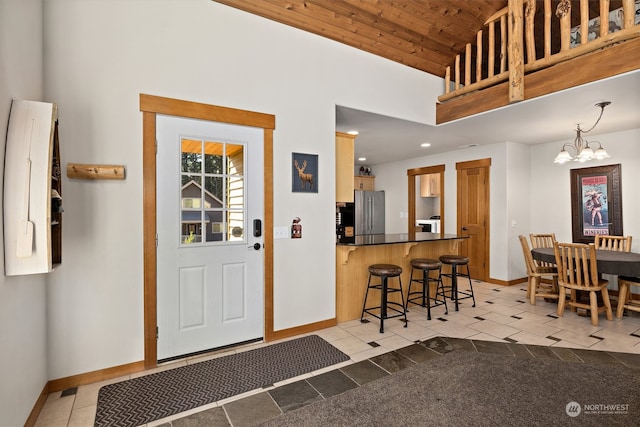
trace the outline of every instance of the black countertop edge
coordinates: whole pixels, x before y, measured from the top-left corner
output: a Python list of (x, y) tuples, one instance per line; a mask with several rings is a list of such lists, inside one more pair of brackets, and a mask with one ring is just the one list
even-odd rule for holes
[(450, 240), (463, 239), (468, 238), (468, 236), (461, 236), (453, 234), (446, 234), (442, 235), (439, 233), (416, 232), (414, 238), (410, 238), (409, 234), (405, 233), (395, 234), (385, 234), (363, 235), (348, 237), (343, 237), (336, 240), (336, 245), (341, 246), (360, 246), (379, 245), (405, 243), (416, 242), (424, 242)]

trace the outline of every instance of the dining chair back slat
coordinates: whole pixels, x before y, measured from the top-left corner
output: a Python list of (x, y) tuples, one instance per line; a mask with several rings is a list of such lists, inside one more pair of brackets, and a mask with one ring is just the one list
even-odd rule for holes
[[(558, 316), (562, 316), (564, 311), (565, 303), (570, 306), (590, 310), (592, 323), (594, 327), (598, 325), (598, 314), (604, 310), (609, 321), (613, 319), (611, 306), (607, 289), (608, 281), (600, 278), (597, 271), (596, 250), (595, 244), (569, 243), (559, 243), (555, 242), (554, 249), (558, 271), (558, 284), (560, 288), (558, 304)], [(577, 299), (577, 291), (589, 291), (589, 303), (583, 303)], [(565, 289), (571, 290), (571, 300), (567, 303)], [(599, 305), (597, 295), (598, 291), (602, 296), (603, 305)]]
[[(529, 236), (531, 243), (532, 249), (543, 248), (553, 248), (556, 241), (555, 233), (537, 234), (533, 234), (532, 232)], [(537, 266), (550, 267), (556, 267), (556, 265), (552, 263), (542, 261), (534, 260), (534, 262)]]
[(553, 248), (555, 241), (556, 243), (556, 238), (554, 233), (540, 234), (533, 234), (533, 233), (529, 235), (531, 241), (531, 245), (533, 249), (540, 248)]
[(600, 235), (596, 235), (594, 241), (596, 249), (603, 250), (608, 250), (626, 252), (630, 252), (631, 250), (632, 236), (622, 236)]

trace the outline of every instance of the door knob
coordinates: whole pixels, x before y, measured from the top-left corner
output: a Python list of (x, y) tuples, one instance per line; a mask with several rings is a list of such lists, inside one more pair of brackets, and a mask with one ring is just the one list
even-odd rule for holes
[(468, 230), (467, 227), (463, 227), (462, 229), (463, 231), (467, 231)]
[(260, 250), (261, 248), (261, 244), (259, 243), (255, 243), (254, 245), (247, 247), (249, 248), (253, 248), (255, 250)]

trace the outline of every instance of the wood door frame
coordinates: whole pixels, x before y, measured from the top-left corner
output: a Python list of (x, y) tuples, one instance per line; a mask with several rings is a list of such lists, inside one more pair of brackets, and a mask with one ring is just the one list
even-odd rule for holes
[(440, 234), (444, 235), (444, 177), (445, 165), (438, 165), (426, 167), (407, 169), (408, 183), (408, 232), (412, 239), (415, 237), (415, 223), (416, 219), (415, 215), (416, 203), (416, 192), (415, 177), (421, 175), (438, 173), (440, 176), (440, 214), (441, 218), (440, 229)]
[[(485, 224), (484, 259), (483, 261), (485, 266), (483, 278), (475, 278), (486, 282), (490, 276), (490, 192), (490, 174), (491, 158), (484, 158), (486, 159), (481, 159), (456, 163), (457, 179), (457, 197), (460, 198), (460, 191), (459, 187), (461, 182), (460, 177), (461, 171), (466, 169), (483, 168), (487, 169), (487, 182), (484, 194), (485, 198), (486, 213)], [(457, 232), (461, 231), (463, 225), (461, 222), (462, 215), (461, 214), (462, 204), (458, 198), (457, 201)]]
[(160, 114), (254, 127), (264, 129), (264, 225), (263, 229), (264, 243), (264, 340), (268, 342), (274, 339), (273, 293), (273, 132), (275, 128), (275, 115), (260, 113), (144, 94), (140, 94), (140, 109), (143, 113), (143, 244), (144, 296), (144, 368), (148, 369), (157, 367), (157, 264), (156, 237), (157, 233), (156, 212), (157, 207), (156, 186), (156, 115)]

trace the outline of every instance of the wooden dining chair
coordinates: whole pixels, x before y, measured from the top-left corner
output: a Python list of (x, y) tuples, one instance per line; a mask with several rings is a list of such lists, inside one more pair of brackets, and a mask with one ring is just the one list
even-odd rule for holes
[[(558, 299), (558, 283), (557, 279), (558, 275), (556, 266), (552, 264), (544, 263), (533, 259), (532, 254), (525, 236), (519, 235), (528, 276), (527, 297), (532, 305), (536, 305), (536, 298), (539, 297), (554, 299)], [(550, 284), (540, 282), (543, 277), (551, 278)]]
[(630, 252), (631, 250), (632, 236), (622, 236), (600, 235), (596, 235), (594, 242), (596, 249), (603, 250), (609, 250), (625, 252)]
[[(613, 320), (612, 310), (607, 287), (608, 281), (600, 278), (597, 271), (595, 244), (569, 243), (559, 243), (555, 242), (554, 249), (558, 271), (558, 284), (560, 288), (557, 313), (559, 317), (563, 316), (565, 305), (590, 310), (592, 326), (597, 326), (599, 313), (604, 311), (608, 320)], [(580, 302), (577, 297), (577, 291), (589, 292), (589, 304)], [(565, 289), (572, 291), (570, 301), (567, 302)], [(598, 305), (597, 292), (601, 293), (603, 305)]]
[(620, 276), (618, 279), (619, 294), (618, 299), (618, 303), (616, 313), (616, 317), (622, 319), (625, 309), (640, 312), (640, 301), (632, 299), (630, 289), (631, 286), (640, 286), (640, 278), (637, 278)]
[[(630, 252), (631, 250), (632, 236), (622, 236), (600, 235), (596, 235), (594, 241), (597, 250), (608, 250), (626, 252)], [(623, 289), (618, 281), (618, 309), (620, 306), (620, 301), (622, 298), (624, 306), (624, 300), (632, 301), (630, 286), (627, 286)]]

